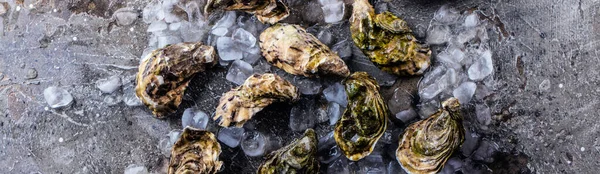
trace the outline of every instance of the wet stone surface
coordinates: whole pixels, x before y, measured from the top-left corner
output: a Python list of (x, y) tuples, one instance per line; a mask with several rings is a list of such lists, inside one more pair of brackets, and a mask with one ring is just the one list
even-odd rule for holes
[[(27, 1), (9, 0), (0, 2), (0, 64), (0, 164), (0, 173), (165, 173), (172, 145), (181, 132), (182, 124), (203, 127), (221, 137), (223, 173), (254, 173), (266, 154), (286, 145), (293, 139), (301, 136), (302, 130), (292, 131), (290, 115), (303, 103), (278, 103), (265, 108), (236, 132), (225, 132), (212, 119), (219, 97), (251, 73), (281, 73), (280, 69), (270, 66), (258, 52), (257, 36), (269, 25), (260, 24), (252, 15), (241, 12), (215, 13), (212, 17), (200, 14), (204, 1), (156, 0), (152, 1), (132, 0)], [(395, 77), (376, 68), (350, 40), (348, 21), (352, 0), (303, 1), (285, 0), (291, 11), (290, 16), (281, 22), (300, 24), (340, 55), (352, 71), (366, 71), (381, 84), (381, 93), (391, 113), (389, 126), (372, 155), (358, 162), (348, 161), (334, 144), (328, 143), (327, 136), (332, 130), (330, 119), (336, 117), (335, 108), (346, 108), (333, 85), (340, 81), (329, 79), (309, 80), (287, 74), (284, 78), (303, 88), (302, 100), (319, 99), (319, 107), (312, 106), (302, 112), (316, 112), (308, 127), (316, 128), (317, 138), (324, 139), (318, 153), (322, 173), (385, 171), (392, 173), (403, 172), (393, 156), (400, 136), (406, 126), (425, 117), (439, 107), (439, 101), (452, 96), (458, 97), (463, 105), (466, 138), (462, 147), (450, 159), (441, 173), (596, 173), (600, 142), (596, 126), (600, 91), (597, 87), (600, 80), (598, 55), (600, 35), (600, 2), (594, 0), (566, 1), (553, 4), (534, 1), (513, 2), (473, 0), (461, 1), (391, 1), (377, 0), (371, 1), (377, 13), (389, 11), (405, 19), (419, 40), (427, 41), (433, 47), (432, 68), (422, 77)], [(154, 49), (181, 41), (190, 42), (200, 41), (214, 46), (222, 57), (219, 65), (193, 77), (177, 112), (164, 119), (155, 119), (133, 94), (135, 75), (141, 58)], [(245, 131), (260, 134), (261, 142), (242, 147)], [(245, 150), (259, 146), (263, 152), (249, 155)], [(206, 113), (187, 115), (181, 119), (187, 109)]]

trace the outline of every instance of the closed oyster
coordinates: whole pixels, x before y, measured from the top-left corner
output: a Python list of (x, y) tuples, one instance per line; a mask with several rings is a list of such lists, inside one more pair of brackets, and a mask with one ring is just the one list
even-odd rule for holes
[(318, 173), (320, 168), (319, 163), (316, 159), (317, 145), (316, 132), (312, 129), (307, 129), (301, 139), (296, 139), (290, 144), (272, 153), (268, 158), (259, 168), (257, 174), (269, 174), (292, 173)]
[(359, 160), (367, 156), (372, 152), (376, 142), (383, 134), (387, 126), (387, 119), (389, 112), (387, 107), (379, 93), (379, 87), (376, 81), (365, 72), (356, 72), (346, 79), (344, 83), (346, 92), (348, 97), (348, 103), (347, 108), (335, 126), (334, 133), (334, 137), (338, 145), (348, 159), (355, 161)]
[(287, 6), (279, 0), (208, 0), (208, 1), (204, 9), (206, 15), (207, 14), (216, 9), (233, 10), (238, 10), (253, 14), (257, 17), (257, 19), (263, 23), (267, 23), (272, 24), (276, 23), (281, 20), (285, 19), (289, 14), (289, 10)]
[(217, 159), (222, 151), (220, 145), (217, 141), (214, 134), (208, 131), (197, 129), (190, 127), (186, 127), (179, 138), (173, 146), (171, 153), (171, 157), (168, 168), (168, 174), (193, 173), (213, 174), (219, 171), (223, 163)]
[(153, 113), (156, 117), (161, 118), (176, 111), (181, 102), (185, 90), (190, 80), (196, 73), (204, 71), (208, 67), (214, 66), (217, 62), (217, 57), (215, 49), (211, 46), (204, 45), (201, 43), (180, 43), (167, 46), (163, 48), (155, 50), (151, 53), (147, 55), (139, 67), (139, 71), (136, 76), (136, 95)]
[(242, 127), (245, 122), (250, 119), (253, 115), (272, 103), (277, 102), (289, 102), (297, 100), (299, 97), (298, 89), (289, 82), (274, 74), (267, 73), (261, 75), (255, 74), (247, 79), (242, 85), (227, 92), (221, 97), (219, 105), (217, 106), (215, 116), (212, 118), (223, 127), (229, 127), (231, 123), (238, 127)]
[(341, 58), (322, 43), (314, 36), (298, 25), (286, 24), (277, 24), (264, 30), (260, 36), (260, 43), (261, 51), (266, 60), (275, 66), (282, 69), (291, 74), (298, 75), (302, 75), (308, 77), (313, 77), (321, 75), (334, 75), (344, 77), (349, 76), (349, 69)]
[(460, 147), (464, 140), (464, 129), (462, 125), (462, 116), (460, 113), (460, 104), (456, 98), (450, 98), (442, 103), (442, 108), (438, 111), (426, 119), (414, 123), (407, 127), (403, 135), (396, 153), (397, 158), (403, 169), (409, 173), (436, 173), (443, 168), (444, 164), (456, 149)]
[(416, 40), (406, 22), (389, 12), (386, 12), (376, 15), (373, 7), (369, 4), (368, 0), (355, 0), (353, 7), (353, 12), (350, 19), (351, 25), (350, 29), (352, 36), (354, 42), (373, 63), (386, 72), (397, 75), (420, 75), (429, 67), (431, 52), (429, 48), (421, 44)]

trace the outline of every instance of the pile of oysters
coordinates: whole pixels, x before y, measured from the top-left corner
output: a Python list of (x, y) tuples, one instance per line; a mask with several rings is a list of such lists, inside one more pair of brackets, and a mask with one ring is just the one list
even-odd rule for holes
[[(380, 94), (379, 84), (367, 72), (357, 72), (351, 73), (346, 64), (338, 55), (299, 25), (278, 23), (289, 15), (290, 11), (286, 5), (279, 0), (209, 0), (203, 10), (207, 14), (217, 10), (238, 10), (253, 14), (262, 22), (272, 25), (260, 34), (260, 50), (266, 61), (290, 74), (312, 78), (334, 77), (343, 81), (348, 102), (346, 108), (334, 129), (334, 139), (347, 159), (357, 161), (371, 154), (377, 142), (386, 129), (390, 113)], [(214, 47), (200, 43), (177, 43), (155, 50), (146, 57), (140, 65), (136, 80), (136, 93), (138, 97), (156, 118), (164, 118), (175, 113), (182, 101), (182, 97), (191, 79), (199, 72), (208, 71), (217, 64), (219, 57)], [(423, 44), (416, 39), (405, 21), (389, 12), (375, 14), (374, 9), (368, 0), (354, 0), (350, 30), (353, 41), (374, 64), (382, 70), (398, 76), (415, 76), (423, 74), (430, 64), (431, 52), (427, 45)], [(454, 151), (459, 148), (464, 140), (464, 132), (458, 99), (451, 98), (443, 102), (441, 109), (426, 119), (414, 123), (407, 127), (399, 141), (396, 153), (397, 161), (407, 173), (435, 173), (439, 171)], [(252, 75), (241, 85), (223, 94), (215, 110), (214, 121), (223, 127), (241, 127), (256, 114), (272, 103), (283, 102), (294, 104), (301, 96), (296, 86), (276, 74), (267, 73)], [(219, 158), (221, 148), (213, 132), (187, 127), (173, 146), (167, 173), (218, 173), (223, 165)], [(318, 139), (314, 130), (308, 128), (303, 135), (284, 147), (271, 153), (258, 169), (257, 173), (318, 173), (320, 167), (316, 157)]]

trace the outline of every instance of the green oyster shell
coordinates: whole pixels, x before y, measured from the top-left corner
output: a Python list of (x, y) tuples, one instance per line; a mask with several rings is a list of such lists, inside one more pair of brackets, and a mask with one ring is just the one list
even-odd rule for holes
[(348, 98), (348, 103), (347, 108), (335, 126), (334, 133), (334, 137), (338, 145), (348, 159), (355, 161), (359, 160), (367, 156), (372, 152), (376, 142), (383, 134), (387, 126), (387, 118), (389, 115), (389, 111), (387, 107), (379, 93), (379, 87), (376, 81), (365, 72), (355, 72), (344, 81), (346, 91)]
[(352, 15), (350, 19), (351, 25), (350, 29), (353, 41), (374, 64), (384, 71), (397, 75), (420, 75), (429, 67), (431, 52), (429, 48), (421, 44), (416, 40), (406, 22), (389, 12), (385, 12), (380, 14), (375, 14), (374, 9), (367, 0), (354, 0)]
[(463, 118), (460, 112), (460, 104), (456, 98), (450, 98), (442, 103), (442, 108), (438, 111), (426, 119), (411, 124), (405, 131), (399, 143), (399, 147), (396, 153), (397, 158), (403, 169), (409, 173), (436, 173), (442, 169), (445, 163), (455, 150), (461, 146), (464, 140), (464, 129), (462, 123)]
[(259, 174), (273, 174), (288, 173), (292, 174), (299, 173), (318, 173), (320, 168), (319, 163), (316, 159), (317, 145), (316, 132), (312, 129), (307, 129), (305, 132), (303, 137), (295, 140), (290, 144), (272, 153), (268, 158), (259, 168), (257, 172)]

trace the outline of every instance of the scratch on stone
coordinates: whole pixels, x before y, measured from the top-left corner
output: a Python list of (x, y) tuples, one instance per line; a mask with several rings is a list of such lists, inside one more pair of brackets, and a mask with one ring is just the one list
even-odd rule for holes
[(108, 66), (117, 68), (125, 70), (137, 70), (138, 68), (138, 66), (128, 66), (124, 65), (110, 64), (106, 64), (90, 63), (75, 63), (78, 64), (95, 65), (96, 66)]
[(537, 34), (541, 34), (542, 33), (540, 29), (534, 26), (528, 21), (523, 18), (523, 16), (519, 15), (519, 18), (525, 22), (529, 26), (537, 32), (539, 33)]
[(64, 113), (59, 113), (55, 111), (51, 110), (52, 113), (56, 115), (61, 117), (62, 118), (67, 120), (67, 121), (72, 123), (78, 126), (87, 127), (91, 126), (89, 124), (81, 123), (75, 121), (70, 117), (63, 112)]
[(578, 5), (578, 7), (581, 19), (583, 20), (584, 18), (584, 12), (582, 8), (582, 0), (579, 0)]

